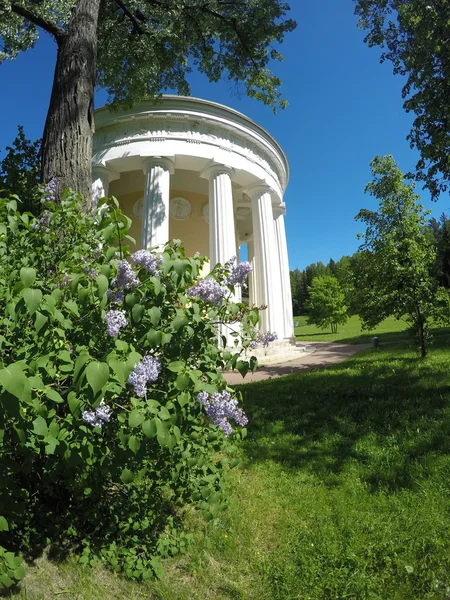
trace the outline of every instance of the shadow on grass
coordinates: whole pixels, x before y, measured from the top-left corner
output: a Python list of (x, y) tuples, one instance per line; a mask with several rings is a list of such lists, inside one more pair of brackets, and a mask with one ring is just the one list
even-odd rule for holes
[(450, 348), (448, 341), (443, 338), (435, 343), (436, 347), (425, 360), (418, 359), (415, 351), (402, 344), (362, 353), (336, 366), (273, 380), (241, 386), (245, 409), (249, 417), (249, 437), (244, 450), (249, 461), (273, 460), (282, 463), (285, 468), (305, 471), (322, 483), (333, 485), (352, 471), (373, 490), (384, 489), (393, 490), (416, 487), (421, 478), (440, 474), (446, 481), (450, 472), (450, 381), (446, 351)]

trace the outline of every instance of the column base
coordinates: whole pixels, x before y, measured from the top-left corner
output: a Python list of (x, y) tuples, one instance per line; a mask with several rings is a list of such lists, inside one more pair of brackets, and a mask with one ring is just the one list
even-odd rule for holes
[(307, 349), (306, 345), (297, 342), (295, 338), (287, 338), (282, 340), (278, 340), (271, 342), (267, 348), (259, 347), (255, 350), (248, 350), (247, 355), (249, 357), (253, 355), (257, 357), (259, 365), (274, 364), (287, 362), (298, 359)]

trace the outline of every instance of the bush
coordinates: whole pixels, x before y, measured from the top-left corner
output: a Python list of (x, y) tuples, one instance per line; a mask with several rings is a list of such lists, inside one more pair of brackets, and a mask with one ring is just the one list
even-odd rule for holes
[[(206, 520), (212, 520), (227, 505), (222, 491), (225, 472), (238, 462), (232, 458), (233, 444), (245, 435), (245, 429), (231, 432), (230, 417), (242, 425), (247, 420), (227, 389), (220, 368), (237, 368), (243, 373), (257, 364), (241, 358), (241, 353), (252, 343), (253, 329), (259, 321), (258, 311), (230, 301), (236, 272), (232, 262), (217, 267), (208, 279), (198, 282), (205, 257), (186, 258), (176, 241), (158, 255), (143, 250), (131, 256), (126, 245), (130, 220), (121, 213), (114, 198), (101, 206), (95, 216), (82, 213), (80, 198), (70, 192), (57, 207), (52, 201), (51, 185), (44, 196), (45, 210), (38, 219), (18, 212), (15, 198), (0, 200), (0, 315), (0, 450), (0, 587), (13, 584), (25, 575), (14, 552), (36, 554), (49, 544), (59, 552), (78, 551), (84, 563), (94, 564), (99, 558), (115, 570), (137, 579), (161, 575), (161, 558), (185, 550), (191, 536), (183, 531), (180, 510), (188, 503), (196, 504)], [(243, 337), (232, 351), (218, 346), (217, 324), (242, 322)]]

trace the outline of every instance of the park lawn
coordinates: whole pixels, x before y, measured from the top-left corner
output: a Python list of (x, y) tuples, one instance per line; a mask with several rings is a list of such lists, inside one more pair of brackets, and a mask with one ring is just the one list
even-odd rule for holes
[[(337, 342), (353, 344), (367, 343), (371, 342), (372, 337), (377, 336), (381, 342), (388, 342), (404, 340), (411, 340), (411, 335), (408, 330), (408, 323), (404, 320), (398, 320), (393, 317), (389, 317), (380, 323), (375, 329), (369, 331), (361, 329), (361, 322), (359, 317), (355, 315), (350, 317), (346, 323), (338, 326), (338, 333), (334, 334), (331, 333), (331, 328), (325, 329), (321, 329), (314, 325), (307, 325), (307, 316), (294, 317), (294, 323), (300, 324), (295, 329), (295, 335), (298, 341), (318, 341)], [(431, 330), (433, 337), (450, 334), (450, 327), (432, 327)]]
[(76, 600), (123, 600), (142, 598), (164, 600), (342, 600), (444, 600), (450, 597), (450, 422), (449, 341), (443, 337), (437, 340), (427, 359), (418, 359), (416, 350), (405, 343), (368, 350), (334, 366), (274, 380), (242, 386), (243, 402), (249, 417), (248, 436), (241, 448), (242, 464), (229, 472), (229, 510), (220, 521), (205, 524), (194, 511), (187, 511), (187, 525), (195, 534), (195, 544), (186, 556), (171, 559), (165, 562), (166, 576), (162, 582), (133, 584), (100, 568), (92, 569), (80, 565), (72, 558), (61, 561), (40, 558), (30, 568), (22, 590), (9, 595), (10, 599), (45, 600), (61, 597)]

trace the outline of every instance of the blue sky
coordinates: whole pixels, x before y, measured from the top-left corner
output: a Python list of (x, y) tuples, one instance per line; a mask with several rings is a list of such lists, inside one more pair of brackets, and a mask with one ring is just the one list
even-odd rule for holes
[[(353, 220), (360, 208), (377, 208), (374, 199), (364, 195), (364, 186), (370, 178), (369, 162), (376, 155), (393, 154), (404, 172), (414, 167), (418, 156), (406, 140), (413, 119), (403, 111), (401, 97), (402, 79), (392, 74), (391, 64), (379, 64), (380, 50), (368, 48), (363, 42), (364, 33), (357, 29), (353, 0), (323, 0), (319, 3), (312, 0), (291, 0), (292, 16), (298, 21), (298, 28), (286, 38), (281, 50), (285, 57), (284, 63), (274, 63), (274, 69), (283, 81), (283, 95), (289, 102), (288, 108), (273, 116), (271, 109), (242, 95), (236, 96), (227, 80), (213, 85), (197, 73), (191, 77), (191, 95), (223, 103), (244, 113), (264, 127), (276, 138), (286, 152), (291, 168), (291, 180), (285, 196), (287, 206), (286, 225), (291, 269), (304, 267), (312, 262), (339, 259), (342, 255), (354, 253), (358, 246), (356, 235), (363, 228)], [(0, 65), (1, 112), (0, 141), (0, 158), (4, 156), (3, 149), (14, 140), (19, 123), (24, 125), (26, 135), (33, 140), (41, 136), (50, 96), (56, 49), (50, 37), (44, 34), (34, 49), (9, 62)], [(449, 196), (444, 196), (436, 203), (430, 202), (428, 194), (422, 196), (423, 204), (437, 216), (450, 208)], [(97, 94), (97, 107), (105, 102), (105, 93)]]

